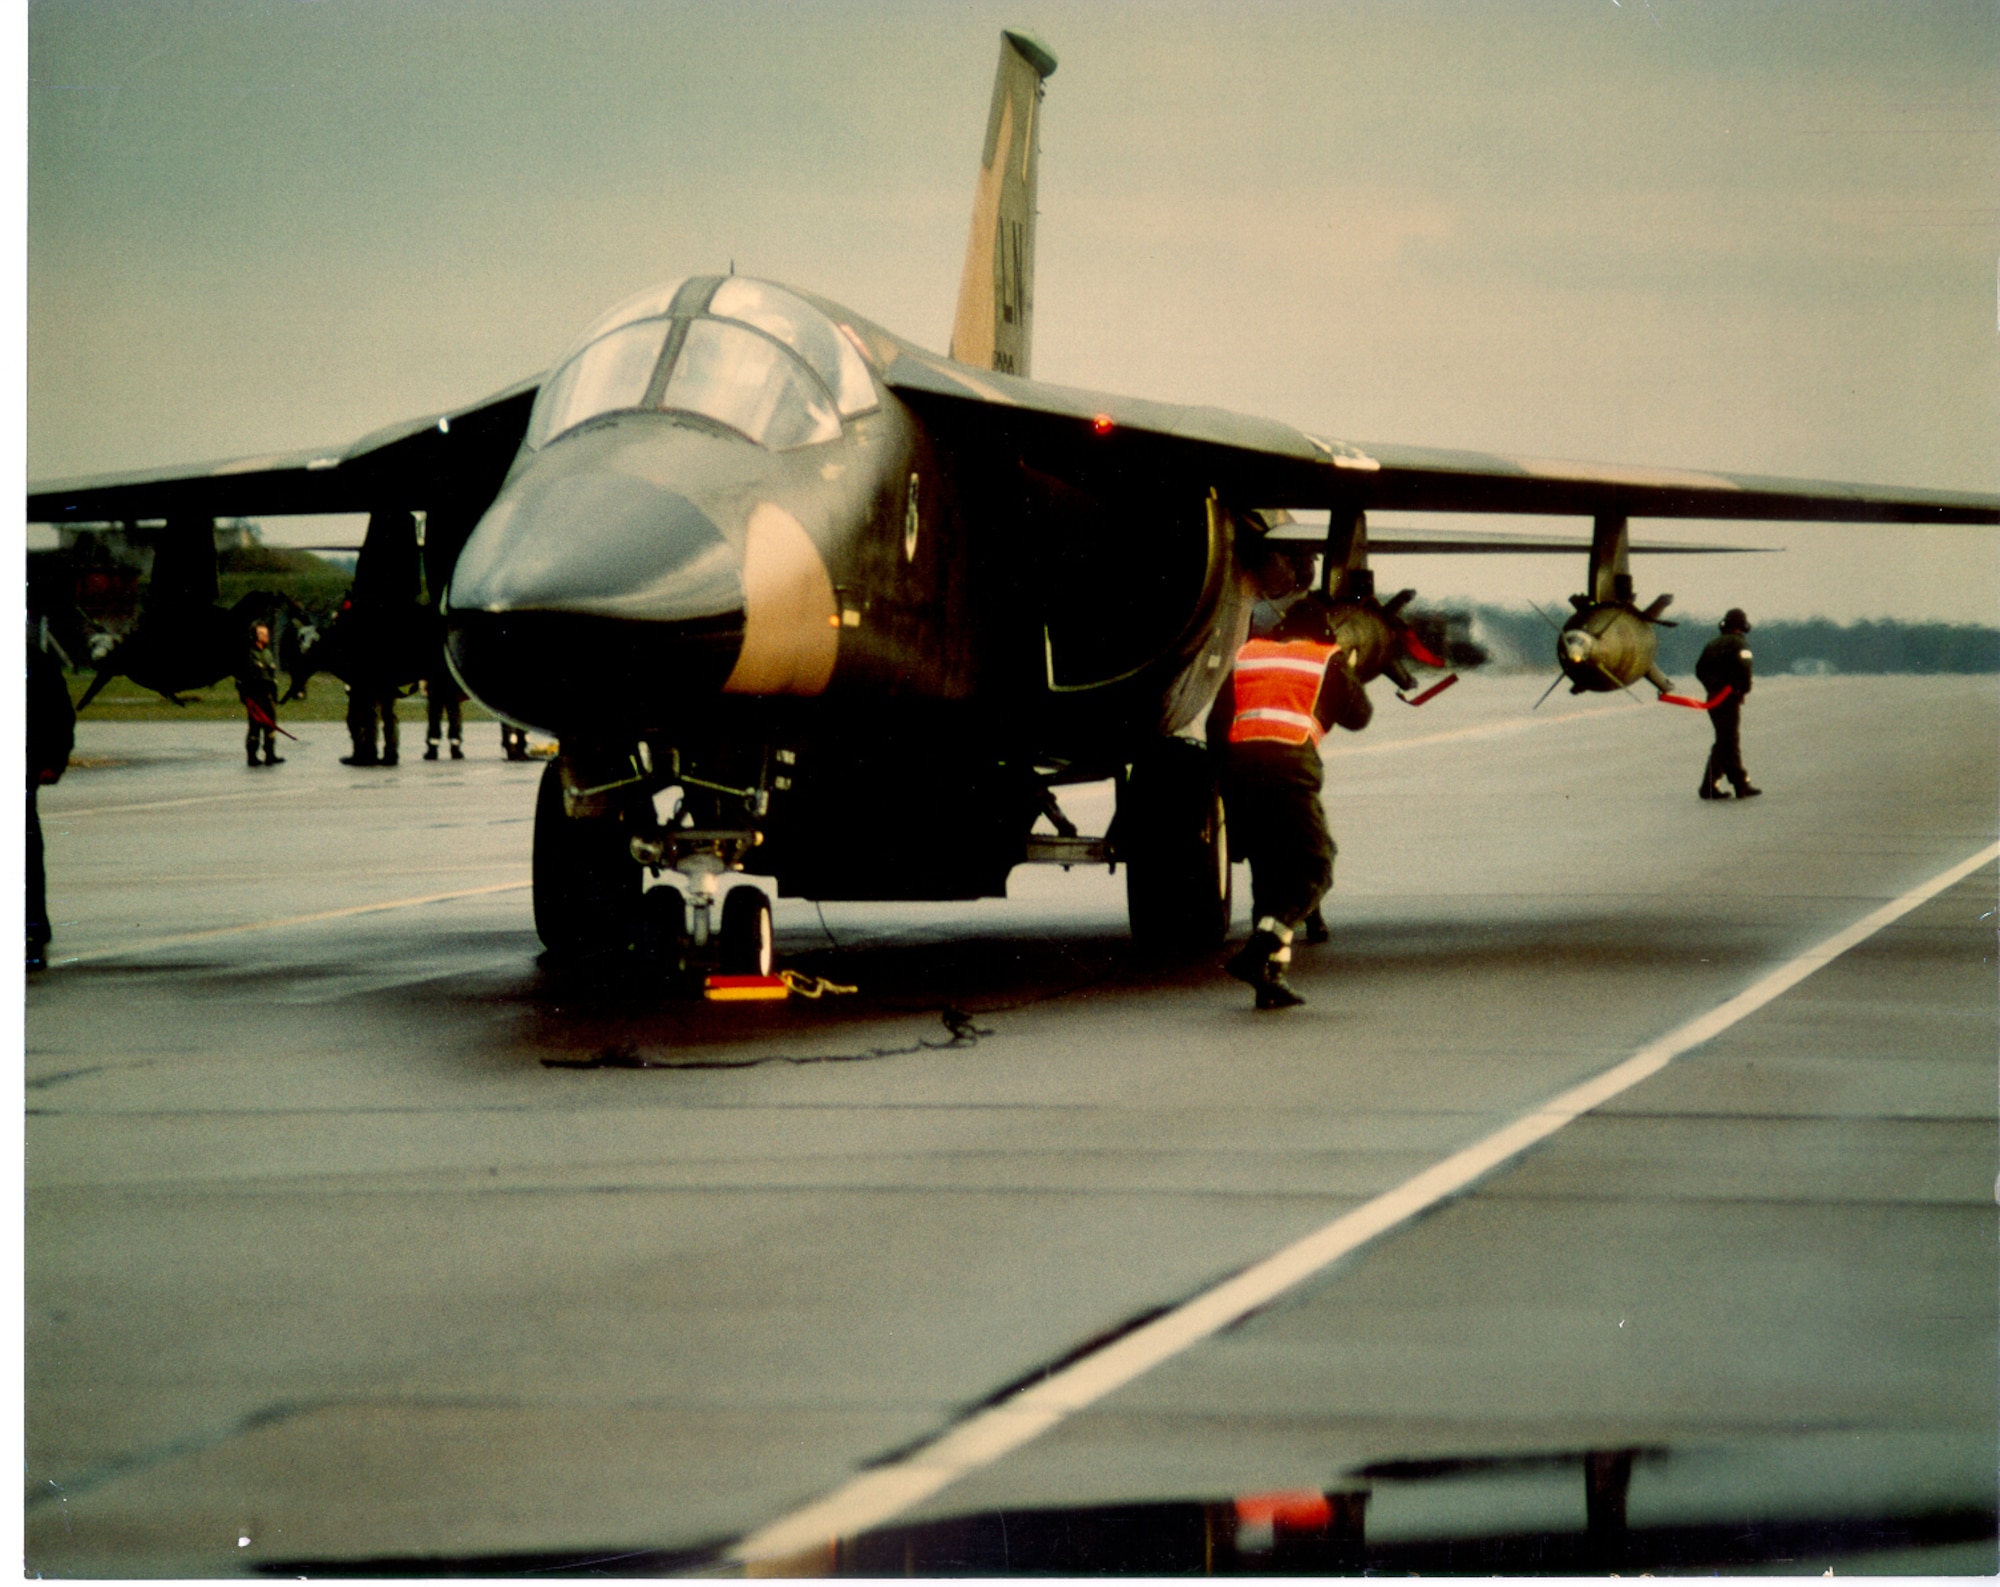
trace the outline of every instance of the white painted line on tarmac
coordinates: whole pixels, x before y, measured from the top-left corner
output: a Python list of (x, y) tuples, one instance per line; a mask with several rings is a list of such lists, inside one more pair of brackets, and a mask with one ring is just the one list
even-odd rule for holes
[[(176, 808), (211, 802), (258, 800), (375, 786), (396, 787), (398, 783), (374, 778), (357, 778), (338, 785), (289, 777), (281, 783), (241, 792), (207, 794), (164, 800), (69, 808), (43, 803), (39, 812), (44, 823), (108, 814), (116, 815)], [(486, 782), (505, 773), (498, 767), (473, 768), (460, 765), (450, 768), (455, 777), (475, 776)], [(434, 774), (424, 772), (428, 781)]]
[(176, 799), (78, 808), (52, 808), (43, 804), (39, 811), (42, 820), (49, 823), (104, 814), (121, 814), (175, 808), (202, 803), (252, 799), (264, 800), (315, 791), (315, 785), (295, 783), (286, 786), (270, 787), (237, 793), (199, 795)]
[(140, 954), (239, 934), (284, 928), (528, 888), (532, 883), (525, 879), (470, 888), (241, 924), (155, 938), (50, 958), (52, 967)]
[(794, 1556), (879, 1525), (971, 1472), (1002, 1457), (1141, 1375), (1247, 1316), (1366, 1243), (1425, 1212), (1778, 998), (1800, 981), (2000, 855), (1997, 842), (1873, 912), (1758, 980), (1743, 992), (1664, 1036), (1591, 1080), (1558, 1095), (1503, 1127), (1178, 1307), (953, 1427), (936, 1439), (889, 1465), (865, 1472), (825, 1497), (769, 1524), (732, 1546), (726, 1557), (742, 1563)]
[(1608, 705), (1549, 715), (1526, 715), (1408, 738), (1382, 740), (1356, 745), (1341, 743), (1330, 753), (1329, 760), (1336, 761), (1360, 755), (1385, 753), (1443, 743), (1504, 736), (1540, 727), (1552, 726), (1582, 720), (1634, 720), (1641, 712)]

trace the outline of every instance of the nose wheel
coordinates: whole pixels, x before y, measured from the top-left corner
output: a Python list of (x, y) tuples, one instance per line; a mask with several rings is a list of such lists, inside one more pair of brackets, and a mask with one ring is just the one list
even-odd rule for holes
[(690, 989), (699, 992), (702, 973), (715, 973), (727, 976), (769, 976), (775, 973), (775, 941), (771, 906), (767, 894), (755, 884), (739, 883), (723, 895), (716, 930), (700, 934), (698, 914), (676, 886), (659, 885), (644, 894), (645, 937), (654, 957), (671, 980), (691, 976)]
[(644, 946), (661, 974), (668, 983), (676, 982), (687, 973), (690, 960), (690, 935), (685, 902), (679, 890), (671, 886), (656, 886), (645, 891), (641, 906)]
[(721, 974), (736, 976), (770, 976), (775, 970), (775, 952), (772, 914), (768, 897), (760, 887), (740, 883), (727, 893), (723, 901), (719, 936)]

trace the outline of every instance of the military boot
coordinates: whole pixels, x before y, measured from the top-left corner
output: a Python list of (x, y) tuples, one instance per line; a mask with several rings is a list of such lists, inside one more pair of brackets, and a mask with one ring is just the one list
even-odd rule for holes
[[(1291, 987), (1285, 977), (1285, 964), (1281, 958), (1274, 958), (1267, 962), (1259, 981), (1255, 984), (1254, 1007), (1258, 1010), (1273, 1010), (1301, 1006), (1306, 1000)], [(1288, 954), (1290, 949), (1281, 949), (1281, 953)]]
[(1272, 917), (1264, 917), (1257, 922), (1255, 931), (1242, 949), (1228, 961), (1225, 967), (1230, 975), (1251, 985), (1255, 994), (1255, 1007), (1260, 1010), (1279, 1009), (1301, 1005), (1305, 1000), (1288, 985), (1285, 973), (1291, 954), (1292, 929)]

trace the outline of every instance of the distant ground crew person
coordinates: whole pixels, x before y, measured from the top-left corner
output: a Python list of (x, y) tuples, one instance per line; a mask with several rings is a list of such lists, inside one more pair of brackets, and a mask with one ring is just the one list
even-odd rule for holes
[(272, 766), (285, 763), (276, 753), (277, 660), (270, 644), (270, 630), (267, 624), (259, 622), (252, 625), (248, 644), (235, 674), (235, 684), (246, 713), (246, 756), (249, 767)]
[[(341, 758), (343, 764), (359, 767), (395, 767), (399, 761), (399, 734), (396, 706), (398, 691), (393, 683), (368, 679), (348, 684), (349, 698), (346, 721), (353, 748), (351, 756)], [(382, 742), (378, 753), (376, 735), (378, 717)]]
[(1229, 974), (1252, 985), (1258, 1010), (1294, 1007), (1304, 1001), (1285, 979), (1295, 929), (1315, 910), (1332, 883), (1336, 846), (1324, 817), (1319, 747), (1327, 728), (1335, 724), (1357, 731), (1367, 724), (1373, 711), (1348, 655), (1333, 637), (1330, 602), (1314, 593), (1295, 600), (1267, 637), (1249, 639), (1239, 650), (1231, 677), (1224, 685), (1213, 721), (1229, 720), (1222, 785), (1231, 839), (1251, 864), (1254, 931), (1244, 946), (1226, 965)]
[(47, 622), (30, 614), (26, 663), (25, 720), (26, 732), (25, 969), (41, 971), (47, 964), (47, 946), (53, 934), (47, 902), (43, 838), (38, 815), (38, 790), (59, 780), (66, 769), (74, 743), (75, 718), (65, 678), (63, 652), (49, 634)]
[(1742, 762), (1740, 743), (1740, 720), (1742, 703), (1752, 687), (1752, 653), (1745, 640), (1752, 627), (1743, 610), (1732, 607), (1720, 622), (1718, 636), (1707, 644), (1696, 665), (1696, 675), (1712, 699), (1726, 687), (1730, 696), (1708, 710), (1715, 736), (1698, 793), (1702, 800), (1727, 799), (1721, 785), (1725, 779), (1733, 784), (1737, 799), (1757, 797), (1762, 791), (1750, 783)]
[(462, 703), (467, 697), (448, 667), (441, 643), (435, 650), (425, 683), (428, 722), (424, 758), (433, 761), (439, 758), (441, 727), (448, 723), (449, 754), (452, 760), (462, 759)]

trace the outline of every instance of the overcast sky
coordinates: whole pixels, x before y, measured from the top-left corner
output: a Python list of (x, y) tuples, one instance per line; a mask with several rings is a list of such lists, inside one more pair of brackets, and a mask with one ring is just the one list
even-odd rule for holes
[[(1000, 27), (1031, 27), (1061, 58), (1044, 110), (1035, 374), (1064, 383), (1266, 414), (1336, 437), (1990, 491), (2000, 477), (2000, 0), (1799, 3), (1795, 0), (1357, 0), (1353, 3), (668, 3), (646, 0), (35, 0), (29, 17), (28, 472), (35, 479), (345, 442), (395, 419), (467, 401), (541, 369), (599, 308), (656, 280), (728, 266), (812, 288), (933, 348), (946, 344)], [(1997, 620), (2000, 533), (1637, 524), (1638, 535), (1785, 544), (1785, 556), (1639, 562), (1640, 594), (1675, 589), (1684, 611)], [(1384, 564), (1427, 594), (1558, 600), (1581, 583), (1581, 559)]]

